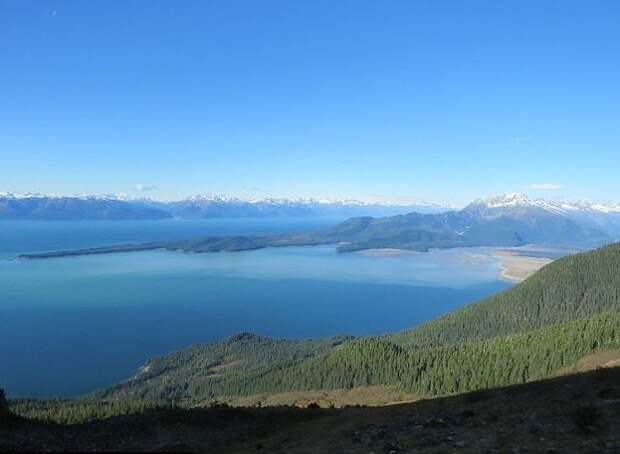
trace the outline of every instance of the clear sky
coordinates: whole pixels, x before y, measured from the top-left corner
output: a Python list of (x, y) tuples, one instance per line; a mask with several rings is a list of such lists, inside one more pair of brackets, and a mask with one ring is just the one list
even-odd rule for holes
[(177, 198), (202, 191), (237, 195), (421, 199), (461, 204), (480, 195), (522, 191), (551, 198), (586, 198), (603, 201), (620, 199), (620, 1), (604, 1), (350, 0), (202, 0), (198, 1), (0, 0), (0, 191), (74, 193), (137, 193), (136, 185), (145, 195)]

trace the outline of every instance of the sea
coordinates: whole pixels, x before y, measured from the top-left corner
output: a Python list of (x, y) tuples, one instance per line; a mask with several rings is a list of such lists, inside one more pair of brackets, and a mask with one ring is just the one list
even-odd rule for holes
[(291, 338), (323, 337), (340, 334), (373, 335), (406, 329), (463, 305), (508, 288), (511, 284), (499, 279), (500, 265), (487, 249), (458, 249), (413, 253), (393, 251), (338, 253), (333, 246), (270, 248), (255, 251), (200, 254), (164, 251), (153, 251), (34, 260), (16, 259), (20, 253), (48, 251), (147, 241), (223, 235), (262, 235), (315, 229), (337, 223), (341, 219), (270, 219), (165, 220), (161, 221), (0, 221), (0, 385), (10, 397), (69, 397), (87, 394), (132, 376), (146, 360), (195, 344), (214, 341), (239, 332)]

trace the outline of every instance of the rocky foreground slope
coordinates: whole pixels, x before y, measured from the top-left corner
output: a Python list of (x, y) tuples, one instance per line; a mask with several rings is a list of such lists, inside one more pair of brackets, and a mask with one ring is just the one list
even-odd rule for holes
[(620, 453), (620, 368), (603, 368), (595, 371), (505, 388), (403, 404), (378, 407), (352, 407), (336, 409), (282, 407), (260, 408), (221, 408), (153, 411), (70, 426), (39, 423), (14, 417), (0, 417), (0, 452), (48, 451), (146, 451), (169, 452), (260, 453), (498, 453)]

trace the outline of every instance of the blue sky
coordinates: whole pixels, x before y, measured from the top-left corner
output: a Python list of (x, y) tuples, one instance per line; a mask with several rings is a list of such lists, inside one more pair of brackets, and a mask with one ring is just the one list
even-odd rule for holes
[[(137, 183), (149, 196), (174, 198), (200, 192), (218, 192), (238, 195), (420, 199), (458, 204), (487, 194), (522, 191), (551, 198), (620, 199), (620, 1), (474, 1), (365, 1), (361, 0), (255, 1), (97, 1), (0, 0), (0, 191), (74, 193), (136, 193)], [(527, 189), (543, 183), (554, 190)]]

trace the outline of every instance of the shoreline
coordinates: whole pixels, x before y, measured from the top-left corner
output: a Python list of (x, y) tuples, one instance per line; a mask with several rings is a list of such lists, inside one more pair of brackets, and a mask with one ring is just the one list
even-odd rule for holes
[[(531, 255), (527, 255), (527, 250), (521, 248), (517, 249), (507, 248), (489, 248), (490, 256), (497, 260), (499, 265), (499, 278), (505, 281), (515, 283), (519, 283), (526, 279), (543, 267), (555, 260), (545, 257), (539, 257)], [(356, 253), (372, 257), (394, 257), (412, 255), (419, 255), (424, 253), (409, 250), (394, 248), (374, 248), (360, 251), (356, 251)]]
[[(152, 250), (164, 250), (189, 253), (230, 252), (248, 251), (271, 247), (304, 246), (316, 246), (328, 244), (324, 242), (292, 242), (284, 244), (263, 239), (263, 242), (251, 241), (244, 237), (208, 237), (200, 240), (171, 242), (157, 241), (144, 243), (88, 248), (82, 249), (21, 254), (8, 260), (31, 259), (44, 259), (117, 253), (138, 252)], [(553, 261), (551, 258), (536, 256), (534, 250), (530, 256), (524, 248), (492, 248), (483, 248), (488, 252), (481, 254), (494, 259), (499, 263), (499, 278), (506, 281), (518, 283), (524, 280), (544, 266)], [(359, 250), (350, 252), (370, 257), (386, 257), (419, 256), (425, 253), (408, 249), (378, 247)], [(473, 248), (447, 248), (467, 250)]]
[[(489, 256), (496, 260), (499, 266), (499, 270), (498, 277), (502, 280), (514, 283), (519, 283), (526, 279), (546, 265), (554, 261), (552, 258), (527, 255), (527, 249), (519, 248), (488, 248)], [(371, 257), (394, 257), (412, 255), (419, 255), (424, 253), (409, 250), (394, 248), (375, 248), (354, 252)]]
[(393, 248), (371, 248), (357, 251), (353, 251), (353, 253), (373, 257), (386, 257), (393, 256), (420, 255), (424, 253), (417, 251), (403, 249)]
[(522, 282), (544, 266), (552, 262), (552, 259), (546, 258), (523, 255), (514, 250), (506, 249), (495, 249), (490, 253), (499, 261), (500, 271), (500, 277), (505, 280), (516, 283)]

